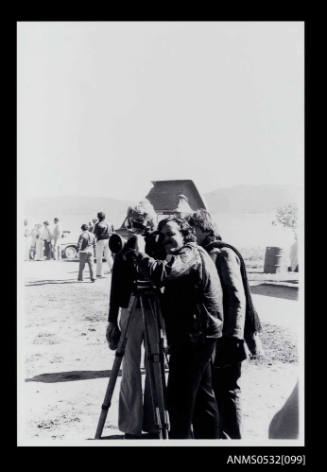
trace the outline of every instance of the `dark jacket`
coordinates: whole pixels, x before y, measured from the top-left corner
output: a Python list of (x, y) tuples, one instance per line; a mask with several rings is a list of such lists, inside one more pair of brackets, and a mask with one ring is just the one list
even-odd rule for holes
[(169, 260), (157, 260), (145, 255), (138, 255), (136, 265), (142, 275), (159, 286), (164, 286), (162, 306), (166, 324), (168, 343), (173, 344), (188, 340), (202, 342), (208, 338), (218, 338), (222, 335), (223, 313), (222, 290), (216, 269), (206, 251), (195, 243), (186, 243), (178, 252), (171, 256)]
[[(110, 294), (110, 300), (108, 321), (116, 323), (117, 321), (120, 307), (127, 308), (129, 304), (130, 298), (134, 290), (136, 280), (143, 280), (137, 269), (135, 262), (135, 253), (129, 248), (129, 244), (127, 242), (123, 249), (115, 255), (112, 270)], [(149, 250), (147, 243), (147, 237), (145, 234), (146, 250)], [(132, 241), (132, 237), (129, 241)]]
[(97, 241), (100, 240), (105, 239), (109, 239), (111, 233), (111, 229), (106, 221), (102, 221), (96, 223), (93, 231)]
[(223, 290), (224, 310), (224, 327), (223, 334), (227, 336), (245, 340), (252, 352), (253, 334), (261, 331), (261, 325), (259, 317), (254, 307), (252, 299), (246, 271), (245, 263), (240, 253), (232, 246), (221, 241), (214, 241), (209, 238), (202, 244), (208, 252), (215, 263), (221, 282)]
[(233, 250), (228, 248), (219, 248), (213, 247), (208, 252), (216, 266), (223, 289), (223, 298), (224, 318), (223, 335), (240, 339), (244, 339), (244, 332), (246, 305), (246, 300), (240, 269), (240, 260)]
[(137, 279), (138, 275), (134, 266), (124, 257), (124, 250), (115, 255), (112, 271), (110, 294), (110, 300), (108, 321), (116, 323), (120, 307), (126, 308), (128, 306), (134, 286), (133, 282)]

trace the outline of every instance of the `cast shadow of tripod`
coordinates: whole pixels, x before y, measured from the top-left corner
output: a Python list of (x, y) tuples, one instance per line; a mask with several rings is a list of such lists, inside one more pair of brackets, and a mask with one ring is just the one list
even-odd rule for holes
[[(34, 286), (38, 286), (52, 284), (72, 284), (76, 283), (80, 284), (82, 282), (80, 282), (75, 279), (66, 279), (62, 280), (40, 280), (29, 282), (24, 285), (27, 287)], [(85, 282), (91, 282), (87, 280), (86, 280)]]
[[(66, 372), (46, 373), (35, 376), (31, 378), (25, 379), (26, 382), (36, 382), (51, 383), (71, 381), (82, 380), (94, 379), (101, 378), (108, 378), (111, 374), (111, 370), (94, 371), (90, 370), (86, 370), (84, 371), (72, 371)], [(122, 376), (122, 372), (120, 369), (118, 376)]]

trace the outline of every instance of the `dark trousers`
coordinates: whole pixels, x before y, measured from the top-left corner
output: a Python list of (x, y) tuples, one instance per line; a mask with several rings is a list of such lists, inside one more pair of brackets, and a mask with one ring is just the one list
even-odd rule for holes
[(194, 345), (187, 342), (179, 345), (170, 345), (170, 351), (169, 372), (167, 392), (169, 418), (170, 420), (170, 427), (169, 438), (174, 439), (214, 439), (219, 437), (219, 421), (217, 405), (212, 385), (211, 370), (211, 359), (214, 348), (214, 342), (210, 341), (202, 345)]
[(44, 240), (45, 256), (47, 260), (51, 259), (52, 250), (51, 249), (51, 242), (49, 241)]
[(241, 439), (241, 412), (240, 389), (239, 381), (241, 374), (241, 361), (225, 367), (213, 367), (212, 382), (217, 401), (219, 414), (220, 426), (219, 424), (220, 436), (218, 437), (225, 439)]

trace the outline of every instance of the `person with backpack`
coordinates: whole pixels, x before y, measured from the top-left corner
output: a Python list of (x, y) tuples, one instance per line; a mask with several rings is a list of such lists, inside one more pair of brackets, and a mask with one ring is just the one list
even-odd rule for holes
[(87, 224), (83, 224), (81, 227), (82, 232), (79, 238), (77, 246), (80, 259), (78, 277), (78, 281), (83, 281), (83, 273), (86, 262), (89, 267), (90, 277), (91, 281), (95, 283), (94, 273), (93, 262), (95, 243), (95, 238), (93, 234), (89, 232), (89, 228)]
[(189, 216), (188, 221), (193, 228), (197, 239), (197, 243), (206, 250), (215, 264), (223, 291), (224, 322), (223, 329), (223, 336), (216, 341), (216, 352), (213, 364), (213, 386), (217, 401), (220, 419), (220, 438), (241, 439), (241, 393), (239, 381), (241, 376), (242, 361), (247, 357), (245, 342), (253, 358), (261, 353), (260, 340), (257, 333), (261, 330), (261, 324), (257, 313), (254, 308), (249, 287), (244, 260), (236, 248), (222, 241), (209, 212), (201, 208)]
[(95, 224), (93, 232), (95, 236), (96, 240), (96, 274), (97, 278), (103, 278), (103, 271), (102, 258), (105, 257), (109, 267), (109, 272), (111, 272), (113, 263), (112, 257), (109, 248), (109, 238), (111, 234), (111, 228), (105, 219), (105, 214), (106, 213), (102, 212), (97, 213), (98, 220)]

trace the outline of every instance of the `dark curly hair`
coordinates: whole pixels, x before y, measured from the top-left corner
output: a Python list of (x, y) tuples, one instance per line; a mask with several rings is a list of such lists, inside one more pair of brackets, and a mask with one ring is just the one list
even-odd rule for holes
[(171, 222), (175, 222), (179, 226), (181, 234), (183, 235), (184, 241), (185, 243), (190, 242), (195, 242), (196, 240), (196, 236), (195, 236), (192, 228), (189, 224), (186, 219), (173, 215), (171, 215), (166, 218), (160, 221), (157, 230), (160, 234), (162, 229), (167, 223)]
[(196, 211), (192, 214), (187, 217), (187, 220), (191, 227), (199, 227), (203, 231), (207, 233), (210, 237), (214, 237), (219, 240), (222, 239), (217, 227), (213, 220), (211, 214), (206, 209), (201, 209)]

